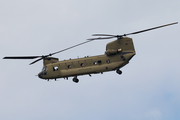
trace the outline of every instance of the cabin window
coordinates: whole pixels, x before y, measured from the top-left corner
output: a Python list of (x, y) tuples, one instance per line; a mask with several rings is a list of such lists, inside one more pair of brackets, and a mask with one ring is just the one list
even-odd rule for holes
[(92, 63), (95, 65), (97, 65), (97, 62), (95, 61)]
[(67, 66), (69, 70), (71, 67), (71, 65), (70, 65)]
[(58, 67), (53, 67), (53, 71), (58, 71)]
[(82, 67), (84, 67), (84, 64), (82, 63), (79, 65)]
[(110, 62), (109, 58), (108, 60), (106, 60), (107, 63), (111, 63)]
[(100, 60), (98, 61), (99, 65), (102, 61)]

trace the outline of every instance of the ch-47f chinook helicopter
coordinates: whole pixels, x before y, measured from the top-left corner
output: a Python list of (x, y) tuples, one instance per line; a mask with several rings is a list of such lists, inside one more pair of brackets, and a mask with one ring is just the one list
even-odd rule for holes
[[(73, 77), (73, 81), (76, 83), (80, 82), (78, 81), (80, 80), (76, 77), (82, 75), (87, 75), (91, 76), (91, 74), (95, 74), (100, 73), (111, 71), (116, 71), (118, 75), (123, 73), (120, 69), (121, 68), (127, 64), (128, 64), (132, 57), (136, 54), (135, 51), (133, 43), (132, 38), (126, 37), (126, 36), (140, 33), (152, 30), (171, 25), (179, 23), (177, 22), (169, 24), (168, 24), (139, 31), (127, 34), (121, 35), (117, 35), (99, 34), (95, 34), (92, 36), (105, 36), (96, 38), (88, 39), (84, 42), (73, 46), (54, 53), (48, 54), (50, 55), (36, 56), (21, 56), (15, 57), (17, 56), (9, 57), (5, 57), (2, 59), (31, 59), (40, 58), (29, 64), (31, 65), (41, 60), (43, 60), (43, 65), (44, 65), (42, 70), (38, 75), (39, 78), (47, 80), (51, 79), (64, 78)], [(117, 38), (117, 40), (111, 42), (106, 45), (106, 49), (105, 54), (96, 56), (74, 59), (67, 60), (61, 61), (60, 62), (58, 58), (50, 57), (51, 56), (64, 51), (78, 46), (95, 40), (107, 39), (111, 39), (112, 38)]]

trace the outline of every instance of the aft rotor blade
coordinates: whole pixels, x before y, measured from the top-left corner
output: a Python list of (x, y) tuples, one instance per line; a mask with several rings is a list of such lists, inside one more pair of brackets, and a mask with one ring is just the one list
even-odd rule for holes
[(109, 36), (116, 37), (116, 35), (104, 34), (94, 34), (91, 36)]
[(49, 55), (52, 55), (65, 51), (70, 49), (81, 45), (92, 41), (86, 41), (84, 42), (83, 42), (79, 44), (73, 46), (62, 50), (57, 52), (55, 52)]
[(135, 32), (123, 35), (122, 36), (130, 35), (135, 34), (136, 34), (148, 31), (156, 29), (163, 27), (170, 26), (171, 25), (178, 24), (178, 22), (174, 22), (176, 23), (172, 23), (160, 26), (151, 28), (149, 29), (147, 29)]
[(110, 39), (115, 37), (120, 38), (124, 36), (135, 34), (136, 34), (148, 31), (156, 29), (163, 27), (170, 26), (171, 25), (178, 24), (178, 22), (174, 22), (176, 23), (172, 23), (160, 26), (147, 29), (135, 32), (121, 35), (117, 35), (103, 34), (94, 34), (91, 36), (111, 36), (109, 37), (102, 37), (96, 38), (86, 39), (92, 41), (93, 40), (97, 40), (106, 39)]
[(41, 56), (12, 56), (10, 57), (5, 57), (2, 59), (34, 59), (39, 57), (43, 57)]
[(114, 37), (104, 37), (94, 38), (86, 39), (90, 41), (94, 40), (98, 40), (107, 39), (111, 39), (117, 36), (112, 36)]

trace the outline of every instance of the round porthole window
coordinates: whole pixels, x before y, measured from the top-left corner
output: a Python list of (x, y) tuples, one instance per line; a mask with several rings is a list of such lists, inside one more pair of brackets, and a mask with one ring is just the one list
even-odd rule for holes
[(110, 62), (109, 58), (108, 60), (106, 60), (107, 63), (111, 63)]
[(95, 65), (97, 65), (97, 62), (95, 61), (92, 63)]
[(71, 67), (71, 65), (68, 65), (68, 69), (72, 68)]
[(79, 65), (82, 67), (84, 67), (84, 64), (82, 63)]

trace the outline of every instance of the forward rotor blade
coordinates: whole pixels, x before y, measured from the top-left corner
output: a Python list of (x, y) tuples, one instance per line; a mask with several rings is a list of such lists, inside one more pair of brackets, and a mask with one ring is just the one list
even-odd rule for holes
[(86, 41), (84, 42), (83, 42), (79, 44), (73, 46), (59, 51), (57, 52), (51, 53), (53, 54), (47, 55), (49, 56), (62, 52), (67, 50), (81, 45), (92, 41)]
[(31, 65), (43, 59), (43, 57), (40, 58), (35, 61), (34, 61), (28, 65)]
[(86, 41), (84, 42), (83, 42), (79, 44), (73, 46), (62, 50), (48, 55), (42, 56), (18, 56), (6, 57), (2, 58), (5, 59), (31, 59), (40, 58), (36, 60), (29, 64), (31, 65), (43, 59), (53, 55), (67, 50), (81, 45), (92, 41)]
[(59, 51), (57, 52), (52, 53), (48, 55), (42, 57), (42, 55), (40, 59), (38, 59), (35, 61), (29, 64), (31, 65), (45, 58), (53, 55), (67, 50), (81, 45), (92, 41), (86, 41), (84, 42), (83, 42), (79, 44), (73, 46)]
[(135, 34), (136, 34), (148, 31), (156, 29), (163, 27), (172, 25), (177, 24), (179, 23), (177, 22), (173, 23), (172, 23), (160, 26), (151, 28), (149, 29), (147, 29), (135, 32), (123, 35), (122, 36), (130, 35)]
[(5, 57), (2, 59), (34, 59), (39, 57), (43, 57), (41, 56), (14, 56), (12, 57)]

